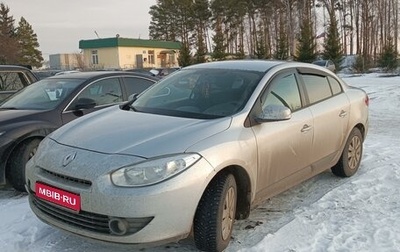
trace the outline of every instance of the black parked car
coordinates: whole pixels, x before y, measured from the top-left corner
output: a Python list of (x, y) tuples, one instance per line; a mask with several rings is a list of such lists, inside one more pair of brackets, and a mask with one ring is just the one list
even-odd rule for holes
[(39, 79), (31, 70), (27, 68), (22, 66), (12, 65), (0, 65), (0, 102), (2, 101), (12, 94), (34, 82), (38, 81)]
[(109, 106), (127, 101), (132, 94), (141, 92), (156, 82), (159, 78), (131, 72), (113, 71), (108, 72), (102, 71), (100, 72), (86, 72), (55, 76), (44, 79), (28, 86), (10, 97), (0, 105), (0, 184), (6, 184), (7, 180), (16, 190), (24, 191), (25, 164), (34, 154), (40, 141), (48, 134), (64, 124), (84, 115)]

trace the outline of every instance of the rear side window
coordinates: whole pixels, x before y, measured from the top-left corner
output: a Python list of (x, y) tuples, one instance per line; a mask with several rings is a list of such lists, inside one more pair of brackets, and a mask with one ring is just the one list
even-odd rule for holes
[(342, 89), (340, 83), (335, 79), (329, 76), (328, 75), (328, 79), (332, 90), (333, 95), (335, 95), (342, 92)]
[(150, 80), (142, 78), (134, 77), (124, 77), (123, 80), (124, 81), (127, 92), (128, 97), (129, 96), (133, 94), (139, 94), (152, 85), (154, 82)]
[(308, 94), (309, 100), (311, 104), (321, 101), (328, 98), (332, 96), (332, 93), (330, 85), (326, 77), (325, 76), (311, 75), (307, 74), (303, 74), (302, 76), (303, 78), (307, 94)]

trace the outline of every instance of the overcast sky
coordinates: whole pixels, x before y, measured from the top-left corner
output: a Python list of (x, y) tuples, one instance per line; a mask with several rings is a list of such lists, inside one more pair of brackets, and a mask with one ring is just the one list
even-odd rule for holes
[(44, 58), (47, 59), (50, 54), (66, 53), (74, 53), (79, 52), (79, 40), (86, 39), (97, 39), (96, 31), (100, 38), (114, 37), (118, 33), (121, 37), (130, 38), (137, 38), (148, 39), (148, 28), (150, 24), (150, 18), (149, 11), (151, 6), (156, 4), (156, 0), (67, 0), (0, 0), (0, 1), (10, 8), (9, 14), (13, 16), (15, 20), (15, 27), (23, 16), (33, 28), (38, 37), (38, 41)]

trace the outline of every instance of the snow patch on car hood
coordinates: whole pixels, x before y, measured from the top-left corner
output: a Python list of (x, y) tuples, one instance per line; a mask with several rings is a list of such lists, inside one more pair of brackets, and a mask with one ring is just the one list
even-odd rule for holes
[(151, 157), (175, 153), (181, 153), (194, 144), (204, 139), (227, 129), (231, 122), (231, 118), (222, 118), (210, 120), (183, 118), (120, 110), (118, 106), (115, 106), (89, 115), (73, 121), (55, 131), (49, 136), (54, 140), (65, 145), (103, 153), (116, 154), (124, 154), (145, 157)]

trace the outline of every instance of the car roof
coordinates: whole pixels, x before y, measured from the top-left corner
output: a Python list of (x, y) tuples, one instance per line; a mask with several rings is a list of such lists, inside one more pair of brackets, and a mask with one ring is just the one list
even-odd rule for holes
[(9, 70), (7, 71), (14, 70), (23, 70), (27, 71), (26, 70), (30, 71), (31, 70), (26, 67), (17, 65), (0, 65), (0, 70)]
[(87, 71), (89, 72), (84, 72), (68, 73), (49, 77), (49, 78), (54, 79), (89, 79), (97, 77), (119, 76), (123, 75), (128, 76), (133, 76), (142, 77), (155, 80), (158, 80), (158, 78), (153, 78), (152, 76), (136, 72), (120, 71)]
[(204, 68), (225, 69), (234, 69), (249, 70), (256, 71), (265, 72), (274, 67), (278, 65), (287, 63), (289, 63), (285, 61), (267, 60), (228, 60), (226, 61), (220, 61), (198, 64), (200, 65), (195, 65), (187, 67), (185, 67), (186, 69), (195, 68)]

